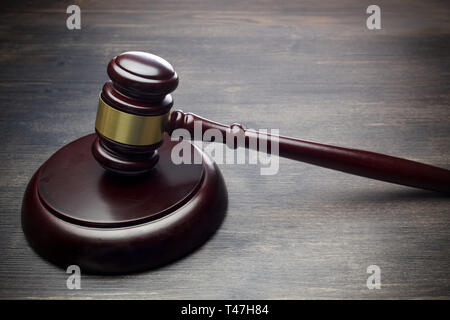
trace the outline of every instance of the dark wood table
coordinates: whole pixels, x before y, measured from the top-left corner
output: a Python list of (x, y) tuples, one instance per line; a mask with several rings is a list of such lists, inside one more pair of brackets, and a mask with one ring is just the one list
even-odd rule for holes
[[(444, 1), (377, 1), (382, 10), (382, 30), (371, 31), (366, 28), (366, 9), (370, 1), (240, 1), (151, 1), (81, 1), (81, 30), (67, 30), (66, 9), (72, 2), (62, 3), (50, 1), (2, 3), (0, 18), (0, 137), (0, 298), (126, 298), (162, 299), (171, 298), (306, 299), (317, 298), (450, 298), (450, 199), (442, 195), (370, 180), (283, 159), (276, 176), (261, 176), (259, 165), (220, 165), (229, 190), (229, 208), (226, 220), (216, 235), (200, 249), (181, 260), (156, 270), (125, 276), (82, 276), (81, 290), (67, 290), (65, 272), (38, 257), (27, 244), (21, 229), (20, 214), (22, 198), (27, 182), (43, 161), (64, 144), (93, 131), (98, 94), (106, 78), (106, 64), (114, 56), (127, 50), (141, 50), (158, 54), (172, 63), (180, 76), (180, 85), (174, 95), (177, 107), (226, 123), (241, 122), (252, 128), (279, 128), (281, 134), (319, 142), (370, 150), (407, 158), (450, 169), (450, 5)], [(381, 290), (369, 290), (366, 286), (368, 265), (378, 265), (381, 270)]]

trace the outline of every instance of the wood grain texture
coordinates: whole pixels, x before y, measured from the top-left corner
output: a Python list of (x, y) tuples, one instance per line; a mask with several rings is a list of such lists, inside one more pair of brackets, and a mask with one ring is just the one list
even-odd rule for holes
[[(106, 78), (106, 65), (113, 56), (130, 49), (152, 52), (170, 61), (180, 76), (180, 84), (174, 95), (175, 107), (226, 123), (241, 122), (254, 129), (279, 128), (281, 134), (314, 141), (386, 153), (450, 169), (450, 5), (444, 1), (377, 1), (382, 9), (382, 31), (368, 31), (365, 25), (367, 1), (231, 1), (140, 1), (79, 1), (82, 12), (82, 30), (70, 31), (65, 26), (67, 6), (77, 1), (12, 2), (3, 4), (0, 16), (0, 160), (0, 298), (103, 298), (107, 299), (126, 298), (162, 299), (171, 298), (305, 299), (316, 298), (450, 298), (450, 203), (448, 197), (339, 173), (280, 158), (280, 170), (276, 176), (261, 176), (258, 165), (220, 165), (229, 190), (229, 208), (226, 220), (212, 240), (185, 259), (153, 271), (121, 277), (83, 276), (80, 291), (66, 290), (66, 272), (39, 258), (26, 244), (20, 225), (20, 208), (25, 187), (32, 175), (47, 158), (64, 144), (93, 131), (98, 94)], [(368, 290), (366, 268), (373, 263), (381, 267), (382, 290)]]

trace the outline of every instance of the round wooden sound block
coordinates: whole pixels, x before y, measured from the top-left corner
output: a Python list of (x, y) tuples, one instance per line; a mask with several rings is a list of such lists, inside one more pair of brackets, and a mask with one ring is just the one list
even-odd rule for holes
[(158, 149), (159, 161), (149, 173), (141, 176), (120, 176), (105, 171), (92, 156), (91, 147), (98, 135), (90, 134), (63, 147), (41, 166), (32, 178), (25, 193), (22, 210), (22, 226), (30, 245), (43, 257), (60, 266), (79, 265), (82, 272), (104, 274), (136, 272), (160, 266), (183, 256), (206, 241), (219, 227), (225, 215), (227, 204), (227, 191), (221, 174), (215, 163), (200, 149), (191, 144), (192, 152), (200, 154), (202, 164), (174, 164), (171, 159), (172, 148), (177, 144), (166, 135), (162, 147)]

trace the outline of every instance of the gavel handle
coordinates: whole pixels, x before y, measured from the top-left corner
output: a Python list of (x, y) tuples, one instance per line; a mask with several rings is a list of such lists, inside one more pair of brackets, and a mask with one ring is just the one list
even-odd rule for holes
[(204, 132), (210, 129), (215, 129), (222, 134), (222, 142), (225, 143), (227, 134), (241, 135), (245, 136), (245, 143), (242, 147), (259, 150), (260, 143), (250, 143), (250, 139), (256, 139), (267, 146), (267, 153), (271, 153), (271, 143), (278, 140), (279, 156), (320, 166), (360, 176), (407, 186), (441, 192), (450, 193), (450, 171), (448, 170), (408, 160), (377, 153), (328, 145), (320, 144), (282, 136), (277, 136), (252, 130), (246, 130), (239, 123), (229, 126), (214, 122), (191, 113), (186, 113), (178, 110), (171, 113), (165, 130), (170, 134), (176, 129), (182, 128), (190, 132), (191, 137), (195, 138), (194, 123), (197, 123), (197, 127), (201, 127), (201, 138), (204, 142), (203, 136)]

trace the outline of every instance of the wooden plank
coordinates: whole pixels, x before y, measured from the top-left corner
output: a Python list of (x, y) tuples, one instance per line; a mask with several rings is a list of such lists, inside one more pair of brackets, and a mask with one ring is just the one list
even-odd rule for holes
[[(93, 131), (98, 92), (106, 79), (105, 67), (111, 57), (126, 50), (145, 50), (161, 55), (172, 63), (180, 76), (180, 86), (174, 94), (177, 107), (223, 122), (242, 122), (253, 128), (279, 128), (282, 134), (320, 142), (372, 150), (450, 168), (450, 72), (450, 17), (448, 5), (440, 1), (381, 1), (383, 30), (370, 32), (365, 26), (365, 8), (372, 3), (356, 1), (285, 1), (281, 4), (269, 1), (199, 1), (122, 2), (124, 1), (82, 1), (82, 31), (68, 31), (65, 26), (65, 8), (50, 0), (34, 5), (19, 2), (3, 6), (0, 16), (0, 133), (3, 138), (0, 143), (0, 255), (0, 298), (140, 298), (151, 299), (182, 298), (295, 299), (308, 298), (450, 298), (450, 209), (448, 197), (369, 180), (282, 159), (277, 176), (261, 176), (255, 165), (220, 165), (229, 189), (229, 211), (223, 226), (210, 242), (184, 259), (154, 271), (120, 277), (82, 276), (82, 291), (67, 290), (65, 272), (40, 259), (27, 245), (20, 227), (20, 210), (23, 192), (32, 173), (60, 146)], [(382, 290), (368, 290), (366, 268), (372, 264), (380, 266), (382, 273)]]

